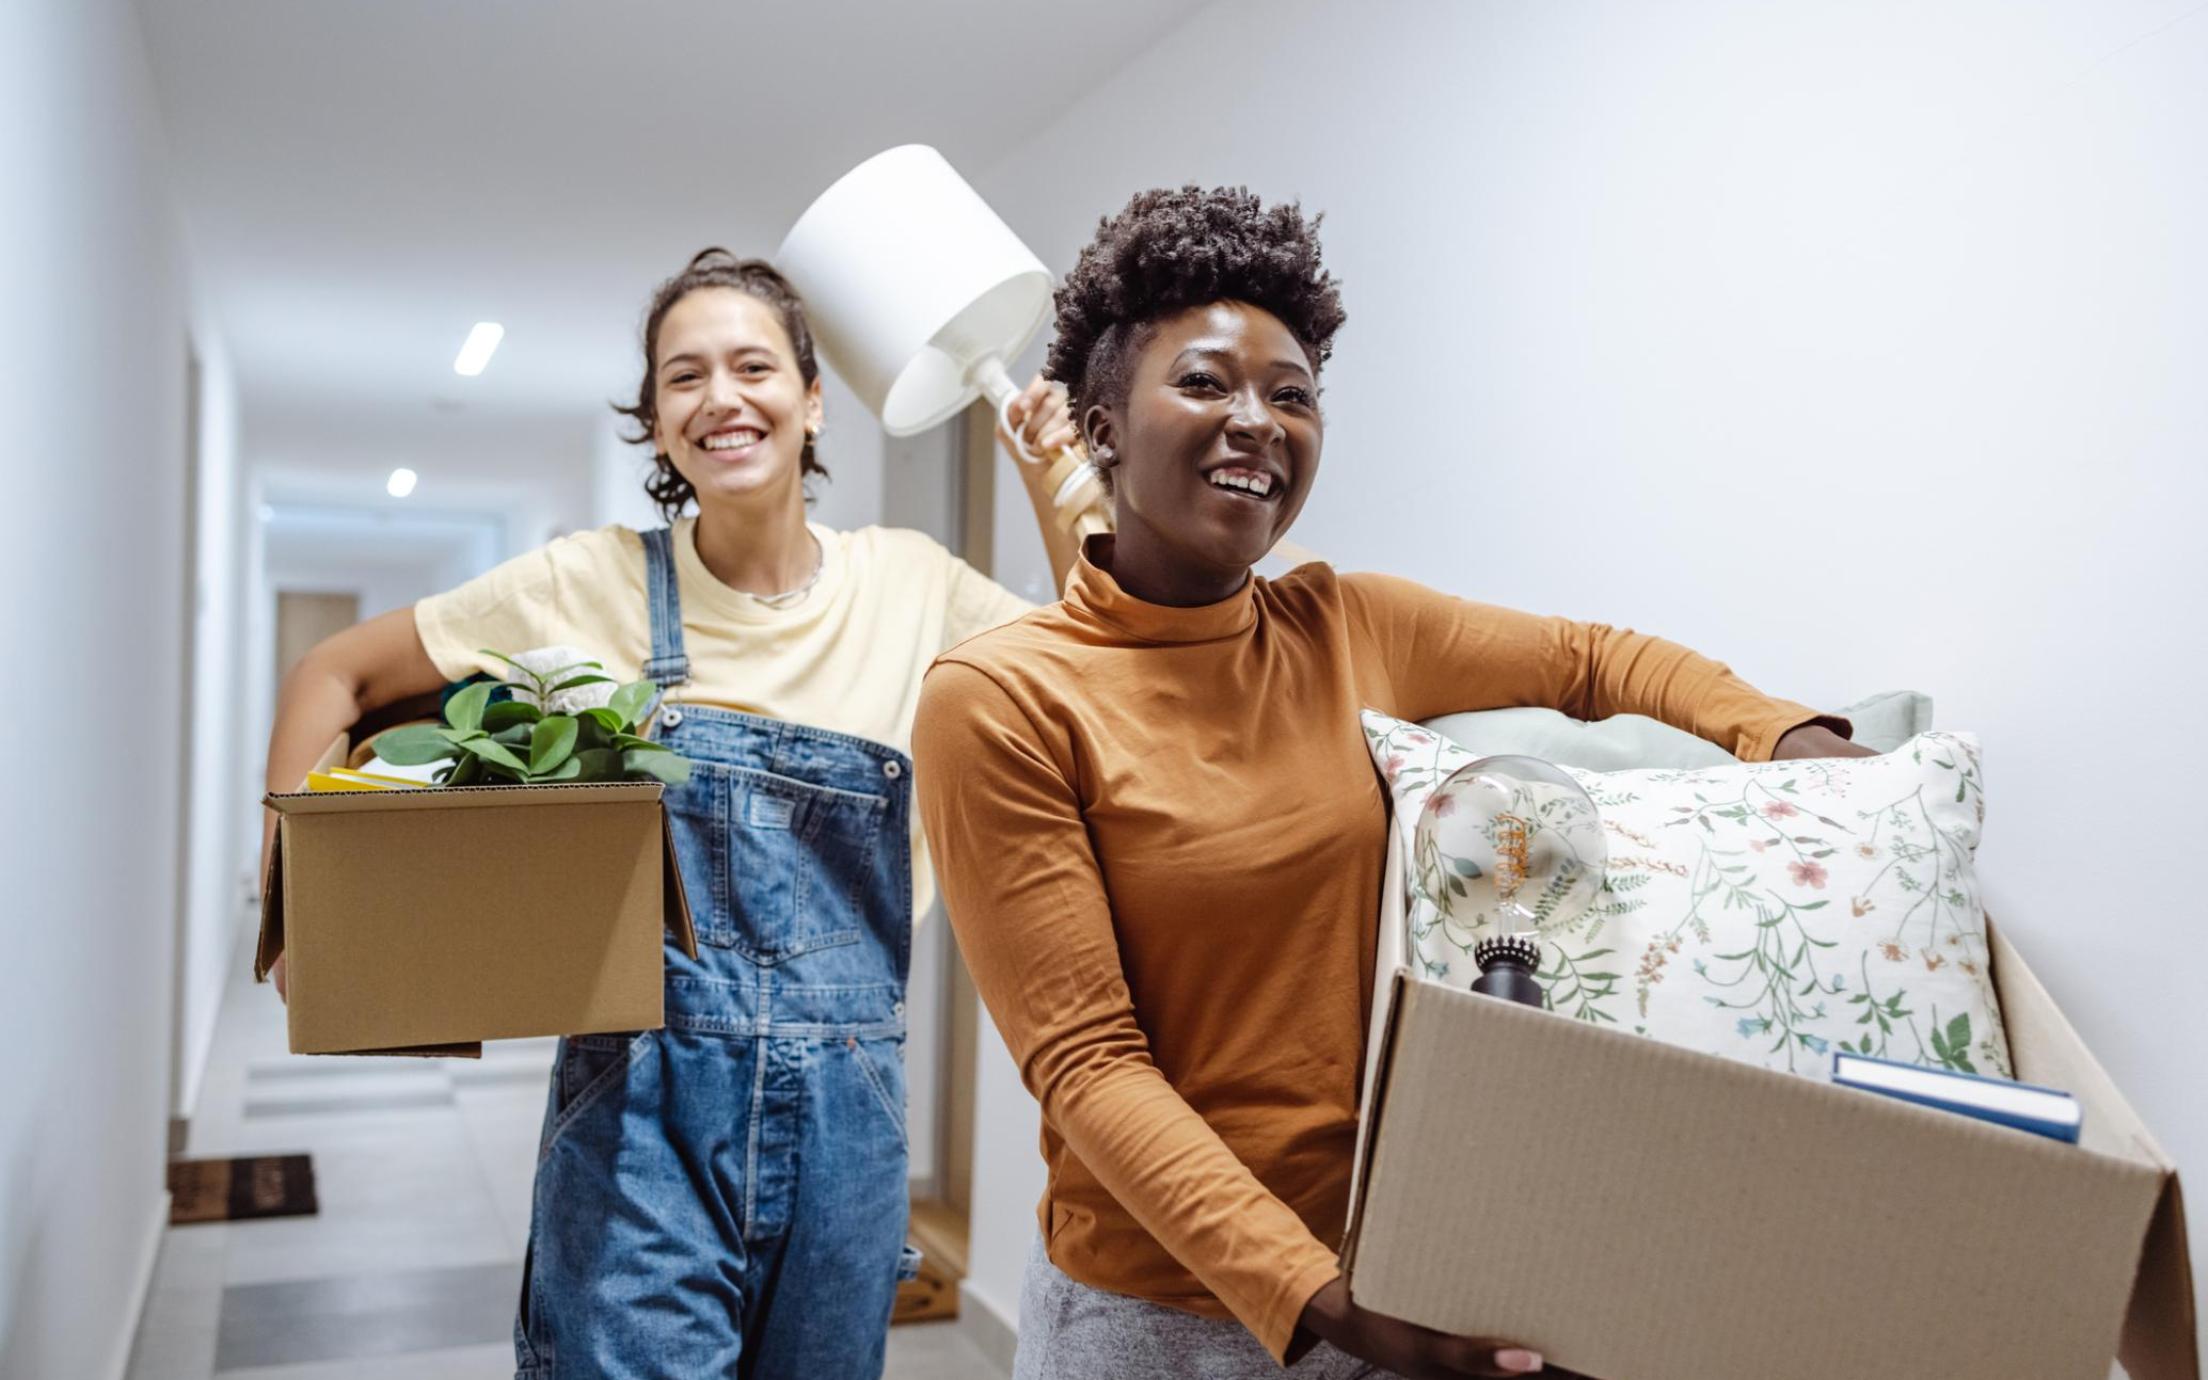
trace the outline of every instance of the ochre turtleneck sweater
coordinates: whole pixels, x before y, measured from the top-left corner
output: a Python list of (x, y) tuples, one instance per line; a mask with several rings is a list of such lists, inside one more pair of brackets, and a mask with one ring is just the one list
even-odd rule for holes
[(1093, 540), (1064, 600), (954, 647), (927, 674), (914, 735), (919, 803), (951, 921), (980, 993), (1041, 1107), (1049, 1186), (1038, 1212), (1050, 1259), (1074, 1280), (1204, 1315), (1237, 1317), (1278, 1359), (1288, 1356), (1302, 1307), (1338, 1273), (1337, 1246), (1345, 1225), (1387, 822), (1386, 804), (1357, 719), (1366, 705), (1405, 719), (1498, 706), (1547, 705), (1588, 720), (1628, 711), (1662, 719), (1756, 761), (1813, 711), (1759, 694), (1720, 665), (1652, 636), (1462, 601), (1398, 579), (1307, 566), (1206, 607), (1170, 608), (1133, 599), (1109, 575), (1110, 540)]

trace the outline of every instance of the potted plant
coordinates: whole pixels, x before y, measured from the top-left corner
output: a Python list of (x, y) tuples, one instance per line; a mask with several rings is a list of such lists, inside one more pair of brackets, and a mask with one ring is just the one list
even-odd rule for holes
[[(510, 668), (505, 685), (477, 680), (450, 696), (443, 707), (443, 724), (408, 724), (387, 731), (372, 740), (375, 752), (386, 763), (408, 766), (445, 762), (434, 782), (444, 787), (653, 780), (676, 786), (689, 780), (690, 762), (667, 747), (642, 735), (660, 688), (648, 680), (619, 685), (603, 673), (603, 664), (564, 647), (514, 655), (481, 649)], [(501, 689), (511, 697), (493, 701)]]

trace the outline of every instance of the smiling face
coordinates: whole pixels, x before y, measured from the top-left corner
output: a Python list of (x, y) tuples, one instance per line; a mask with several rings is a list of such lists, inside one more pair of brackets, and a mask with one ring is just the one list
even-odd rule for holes
[(1092, 405), (1083, 419), (1092, 450), (1110, 448), (1118, 530), (1112, 571), (1124, 589), (1153, 602), (1192, 605), (1228, 597), (1246, 580), (1249, 570), (1287, 532), (1303, 506), (1318, 471), (1324, 429), (1310, 357), (1280, 318), (1240, 301), (1219, 301), (1181, 311), (1144, 327), (1122, 406)]
[(818, 429), (823, 414), (819, 384), (804, 382), (791, 340), (771, 306), (739, 288), (711, 287), (688, 292), (664, 314), (655, 342), (653, 441), (697, 494), (700, 507), (732, 502), (751, 503), (786, 498), (803, 506), (801, 458), (808, 434)]

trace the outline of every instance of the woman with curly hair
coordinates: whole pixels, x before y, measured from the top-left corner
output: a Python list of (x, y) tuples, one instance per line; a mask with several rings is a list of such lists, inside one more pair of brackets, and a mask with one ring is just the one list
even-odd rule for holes
[[(931, 874), (910, 811), (909, 731), (923, 671), (938, 652), (1029, 607), (921, 533), (874, 527), (842, 532), (807, 520), (807, 491), (824, 417), (819, 371), (801, 300), (771, 265), (710, 248), (657, 288), (643, 323), (641, 383), (626, 414), (656, 455), (647, 487), (668, 525), (642, 533), (619, 525), (563, 537), (449, 591), (365, 622), (313, 648), (284, 684), (269, 750), (269, 788), (291, 790), (326, 743), (371, 712), (498, 666), (479, 649), (581, 648), (617, 680), (651, 679), (663, 687), (656, 736), (692, 762), (691, 778), (666, 796), (676, 850), (696, 922), (697, 957), (668, 946), (664, 1029), (563, 1039), (549, 1089), (514, 1345), (523, 1380), (655, 1380), (671, 1376), (867, 1380), (880, 1375), (907, 1222), (903, 1003), (914, 917), (931, 905)], [(1074, 439), (1062, 400), (1040, 378), (1015, 405), (1012, 422), (1040, 450)], [(1052, 511), (1035, 467), (1022, 466), (1039, 516)], [(1070, 564), (1071, 546), (1045, 521), (1046, 540)]]
[(1345, 314), (1310, 221), (1293, 204), (1265, 206), (1244, 191), (1146, 191), (1102, 225), (1057, 297), (1057, 334), (1045, 373), (1065, 383), (1092, 457), (1116, 492), (1118, 534), (1089, 540), (1064, 600), (953, 648), (928, 674), (915, 731), (920, 811), (939, 858), (948, 909), (980, 991), (1042, 1108), (1049, 1180), (1021, 1306), (1018, 1380), (1251, 1375), (1460, 1377), (1538, 1373), (1541, 1357), (1508, 1341), (1447, 1336), (1367, 1312), (1350, 1301), (1336, 1258), (1348, 1202), (1388, 811), (1357, 718), (1366, 705), (1406, 719), (1499, 705), (1549, 705), (1587, 719), (1632, 711), (1669, 721), (1749, 758), (1858, 753), (1841, 722), (1756, 692), (1721, 665), (1648, 635), (1466, 602), (1399, 579), (1306, 565), (1275, 581), (1250, 569), (1287, 533), (1317, 480), (1324, 429), (1318, 382)]

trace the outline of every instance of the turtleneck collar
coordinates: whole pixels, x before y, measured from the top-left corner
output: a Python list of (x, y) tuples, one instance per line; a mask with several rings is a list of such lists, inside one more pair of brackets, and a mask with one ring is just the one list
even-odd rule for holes
[(1134, 640), (1155, 643), (1192, 643), (1229, 638), (1246, 632), (1256, 621), (1255, 597), (1259, 580), (1253, 573), (1236, 593), (1219, 602), (1193, 607), (1175, 607), (1148, 603), (1126, 592), (1110, 572), (1114, 537), (1097, 534), (1086, 541), (1064, 597), (1065, 606), (1075, 614)]

